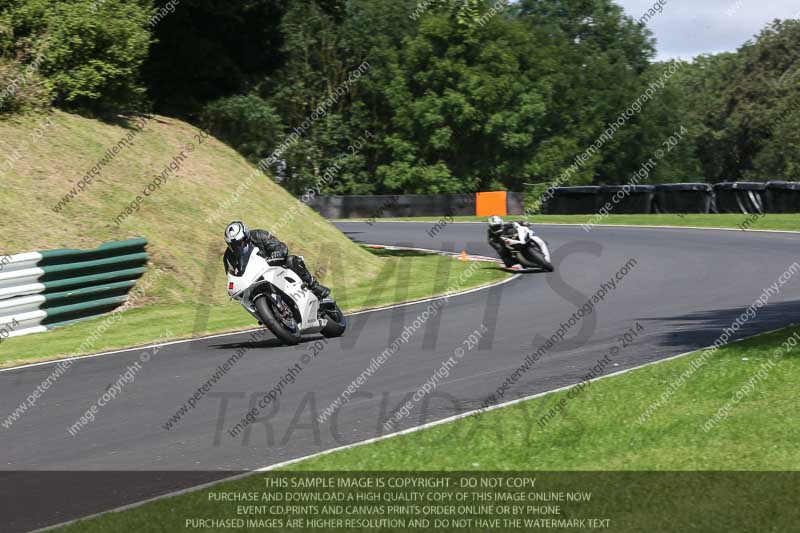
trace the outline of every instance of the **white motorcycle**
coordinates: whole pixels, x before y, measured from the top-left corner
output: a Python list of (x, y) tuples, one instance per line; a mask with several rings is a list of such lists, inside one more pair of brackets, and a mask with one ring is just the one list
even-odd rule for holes
[(329, 297), (321, 301), (308, 289), (294, 272), (278, 264), (283, 260), (266, 259), (258, 254), (259, 249), (251, 245), (238, 252), (237, 265), (233, 271), (228, 273), (228, 291), (231, 298), (237, 300), (261, 325), (265, 325), (277, 338), (289, 345), (297, 345), (304, 334), (320, 333), (326, 337), (339, 337), (345, 332), (347, 325), (346, 318), (334, 300)]
[(547, 272), (554, 272), (554, 267), (551, 262), (551, 258), (549, 248), (546, 242), (535, 234), (529, 227), (515, 223), (513, 228), (517, 231), (515, 236), (503, 235), (502, 240), (506, 249), (523, 267), (541, 269)]

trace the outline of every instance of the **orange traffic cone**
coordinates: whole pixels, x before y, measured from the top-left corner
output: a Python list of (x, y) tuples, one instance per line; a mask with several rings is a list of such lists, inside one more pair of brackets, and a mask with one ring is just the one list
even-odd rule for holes
[(462, 250), (462, 251), (459, 257), (459, 260), (464, 261), (468, 261), (467, 254), (466, 250)]

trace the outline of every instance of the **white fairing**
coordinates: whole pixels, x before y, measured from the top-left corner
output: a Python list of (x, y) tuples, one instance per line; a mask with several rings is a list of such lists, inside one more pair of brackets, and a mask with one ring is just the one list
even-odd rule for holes
[(531, 233), (528, 227), (515, 223), (514, 222), (514, 226), (517, 231), (517, 238), (520, 242), (524, 243), (528, 242), (528, 238)]
[(530, 227), (515, 223), (515, 228), (517, 231), (517, 237), (516, 241), (520, 243), (527, 243), (531, 241), (537, 244), (539, 248), (548, 262), (551, 262), (551, 257), (549, 248), (544, 240), (537, 236), (533, 230)]
[(229, 295), (240, 302), (245, 309), (258, 320), (260, 320), (251, 296), (261, 293), (257, 289), (269, 284), (289, 297), (294, 303), (300, 314), (298, 322), (302, 333), (314, 333), (319, 331), (326, 325), (326, 320), (318, 318), (319, 300), (309, 291), (302, 288), (302, 282), (295, 273), (281, 266), (274, 266), (258, 254), (258, 249), (254, 248), (244, 273), (238, 277), (229, 272), (228, 277)]
[(551, 257), (549, 249), (545, 241), (539, 237), (535, 235), (531, 235), (531, 239), (538, 245), (544, 256), (547, 261), (551, 263)]

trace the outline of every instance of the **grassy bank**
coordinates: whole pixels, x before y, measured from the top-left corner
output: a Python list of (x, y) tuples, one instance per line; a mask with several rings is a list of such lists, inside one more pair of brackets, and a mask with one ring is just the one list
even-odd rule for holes
[[(0, 255), (56, 248), (91, 248), (108, 241), (139, 236), (149, 239), (150, 270), (161, 268), (167, 273), (149, 290), (149, 303), (194, 303), (197, 299), (197, 285), (210, 279), (218, 285), (222, 279), (223, 230), (229, 221), (243, 219), (253, 228), (268, 228), (317, 269), (326, 263), (325, 280), (339, 280), (351, 286), (364, 278), (374, 278), (381, 269), (380, 260), (354, 244), (333, 226), (297, 200), (265, 174), (260, 173), (232, 149), (185, 122), (160, 116), (121, 118), (114, 124), (56, 111), (46, 116), (17, 116), (0, 122), (0, 161), (11, 155), (14, 163), (3, 167), (3, 200), (0, 204), (0, 216), (4, 229)], [(122, 139), (131, 134), (134, 138), (100, 168), (94, 179), (66, 203), (59, 205), (78, 183)], [(164, 184), (146, 198), (134, 212), (118, 225), (117, 219), (158, 175), (173, 162), (173, 170)], [(207, 291), (201, 303), (223, 303), (226, 298), (224, 292)], [(333, 250), (337, 260), (333, 264), (326, 260)]]
[[(257, 326), (251, 317), (235, 302), (201, 305), (190, 303), (160, 304), (135, 307), (123, 312), (119, 321), (112, 320), (107, 316), (89, 320), (41, 334), (10, 339), (0, 346), (0, 367), (4, 367), (78, 354), (77, 350), (101, 328), (103, 332), (93, 343), (88, 353), (141, 345), (162, 338), (167, 328), (172, 334), (171, 339), (191, 338), (199, 335), (252, 328)], [(463, 290), (488, 284), (507, 278), (508, 274), (490, 263), (479, 263), (476, 269), (469, 263), (438, 255), (380, 250), (370, 250), (369, 255), (377, 259), (381, 268), (373, 278), (359, 280), (351, 286), (334, 282), (334, 295), (345, 313), (444, 294), (453, 289)], [(225, 284), (210, 285), (200, 284), (196, 292), (209, 291), (225, 293)], [(212, 267), (222, 270), (221, 264), (215, 262)], [(106, 322), (110, 325), (107, 329), (103, 326)]]
[[(800, 426), (786, 422), (796, 419), (797, 385), (800, 374), (800, 348), (792, 348), (786, 341), (800, 338), (800, 326), (730, 344), (714, 353), (671, 397), (648, 416), (643, 416), (669, 385), (699, 357), (699, 352), (592, 383), (583, 393), (567, 400), (562, 413), (547, 420), (543, 427), (539, 422), (568, 392), (559, 392), (410, 434), (300, 462), (285, 468), (291, 471), (346, 471), (353, 470), (422, 471), (426, 470), (607, 471), (695, 471), (699, 470), (772, 471), (797, 470), (800, 465)], [(174, 527), (179, 527), (184, 517), (207, 516), (209, 491), (259, 491), (264, 483), (257, 475), (208, 489), (159, 501), (125, 512), (111, 514), (69, 527), (63, 531), (160, 531), (160, 525), (174, 519)], [(769, 517), (752, 514), (751, 519), (764, 524)], [(658, 523), (651, 515), (642, 515), (644, 522)], [(671, 512), (660, 510), (666, 520)], [(739, 391), (748, 391), (735, 401)], [(642, 496), (634, 491), (634, 500)]]
[[(769, 214), (761, 216), (755, 216), (739, 214), (698, 214), (676, 215), (616, 215), (612, 214), (597, 223), (605, 225), (679, 226), (684, 227), (700, 227), (741, 229), (740, 224), (748, 230), (769, 230), (800, 231), (800, 216), (796, 214)], [(527, 218), (533, 224), (588, 224), (595, 215), (535, 215)], [(399, 221), (432, 222), (439, 221), (441, 217), (410, 217), (408, 218), (383, 218), (378, 221)], [(464, 216), (466, 217), (454, 217), (455, 222), (486, 222), (486, 217)], [(522, 217), (510, 215), (504, 218), (510, 221), (517, 220)], [(362, 219), (348, 219), (347, 221), (354, 221)]]

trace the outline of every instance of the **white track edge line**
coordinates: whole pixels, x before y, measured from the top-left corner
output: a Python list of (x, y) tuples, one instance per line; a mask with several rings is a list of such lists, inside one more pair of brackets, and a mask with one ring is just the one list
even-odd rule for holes
[[(304, 461), (386, 440), (462, 419), (472, 416), (478, 413), (483, 413), (514, 405), (567, 390), (575, 386), (575, 382), (567, 385), (484, 408), (469, 411), (393, 433), (349, 444), (278, 463), (233, 476), (172, 492), (102, 512), (32, 531), (31, 533), (36, 533), (62, 527), (79, 522), (93, 519), (108, 514), (126, 511), (163, 499), (174, 497), (202, 490), (218, 484), (234, 481), (287, 466)], [(714, 344), (704, 347), (622, 370), (614, 373), (606, 374), (587, 381), (591, 383), (621, 375), (650, 366), (656, 365), (710, 349)], [(726, 346), (738, 343), (758, 336), (771, 334), (790, 327), (795, 327), (797, 323), (728, 342)]]

